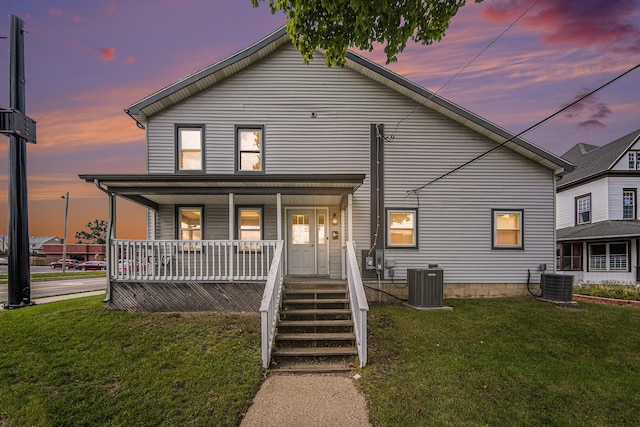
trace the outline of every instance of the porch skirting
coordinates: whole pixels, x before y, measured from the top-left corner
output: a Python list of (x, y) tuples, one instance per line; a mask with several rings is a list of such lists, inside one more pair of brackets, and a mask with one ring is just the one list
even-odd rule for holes
[(115, 310), (157, 312), (193, 312), (206, 311), (229, 312), (258, 312), (261, 302), (265, 286), (265, 282), (188, 282), (114, 281), (111, 284), (111, 299), (108, 303), (108, 307)]

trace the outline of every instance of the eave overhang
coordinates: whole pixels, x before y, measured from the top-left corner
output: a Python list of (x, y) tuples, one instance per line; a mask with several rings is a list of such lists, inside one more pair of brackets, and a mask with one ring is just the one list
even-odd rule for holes
[(557, 230), (557, 235), (556, 239), (558, 242), (581, 241), (605, 241), (627, 239), (640, 237), (640, 220), (611, 220), (569, 227)]
[(191, 174), (187, 175), (173, 174), (108, 174), (101, 175), (85, 174), (78, 176), (87, 182), (93, 183), (113, 194), (150, 208), (157, 210), (162, 200), (167, 200), (167, 196), (171, 197), (184, 196), (213, 196), (233, 194), (244, 195), (309, 195), (342, 196), (354, 193), (363, 184), (365, 174), (272, 174), (250, 175), (229, 175)]

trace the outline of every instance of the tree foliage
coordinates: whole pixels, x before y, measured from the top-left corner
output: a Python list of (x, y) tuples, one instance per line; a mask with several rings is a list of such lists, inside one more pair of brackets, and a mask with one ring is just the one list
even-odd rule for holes
[(88, 230), (79, 231), (75, 233), (76, 243), (102, 244), (106, 244), (107, 229), (108, 221), (95, 219), (94, 221), (88, 222), (85, 226)]
[[(314, 50), (319, 47), (325, 54), (327, 65), (344, 65), (347, 48), (352, 47), (372, 51), (375, 42), (383, 44), (388, 63), (397, 61), (397, 54), (405, 49), (408, 39), (427, 45), (441, 40), (450, 24), (451, 19), (466, 2), (466, 0), (268, 0), (272, 14), (280, 10), (287, 15), (286, 27), (294, 45), (301, 53), (305, 63), (312, 59)], [(260, 0), (251, 0), (254, 7), (258, 7)], [(477, 4), (483, 0), (475, 0)]]

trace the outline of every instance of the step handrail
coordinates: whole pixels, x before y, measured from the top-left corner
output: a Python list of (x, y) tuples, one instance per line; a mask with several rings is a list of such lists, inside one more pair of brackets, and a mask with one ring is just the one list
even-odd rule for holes
[(347, 248), (347, 272), (348, 286), (355, 332), (359, 359), (361, 368), (365, 366), (367, 362), (367, 313), (369, 308), (357, 261), (354, 242), (348, 241), (346, 246)]
[(281, 303), (283, 283), (283, 241), (278, 241), (276, 247), (265, 286), (260, 308), (261, 316), (261, 337), (262, 365), (265, 370), (269, 367), (275, 340), (276, 325), (279, 313)]

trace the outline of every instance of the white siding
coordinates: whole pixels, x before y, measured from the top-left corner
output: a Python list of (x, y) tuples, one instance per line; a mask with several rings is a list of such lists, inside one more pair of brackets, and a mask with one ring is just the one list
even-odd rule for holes
[(623, 220), (623, 193), (624, 189), (636, 189), (636, 213), (638, 201), (637, 198), (640, 192), (638, 190), (640, 187), (640, 177), (610, 177), (608, 180), (608, 199), (609, 213), (608, 218), (612, 220)]
[(609, 189), (608, 178), (605, 177), (595, 181), (589, 182), (579, 186), (569, 188), (558, 193), (556, 197), (557, 203), (557, 218), (556, 227), (560, 229), (577, 225), (575, 224), (575, 198), (584, 195), (591, 194), (591, 222), (596, 222), (610, 219), (608, 210), (609, 208)]
[[(385, 143), (385, 205), (391, 207), (419, 207), (419, 248), (410, 250), (386, 250), (386, 257), (397, 259), (397, 278), (404, 278), (406, 268), (420, 268), (435, 262), (445, 269), (445, 280), (449, 283), (524, 283), (528, 272), (544, 262), (551, 267), (554, 261), (553, 173), (506, 148), (500, 150), (420, 192), (419, 203), (415, 196), (408, 197), (405, 192), (458, 166), (495, 145), (486, 138), (426, 108), (416, 109), (416, 103), (348, 68), (326, 68), (321, 54), (309, 65), (302, 64), (299, 53), (289, 45), (210, 89), (152, 117), (148, 125), (149, 173), (170, 173), (174, 172), (174, 123), (205, 124), (206, 173), (229, 174), (234, 173), (234, 125), (264, 125), (264, 173), (364, 173), (368, 176), (353, 197), (353, 231), (358, 250), (369, 248), (369, 167), (370, 123), (382, 123), (392, 140)], [(524, 250), (491, 250), (491, 208), (524, 209)], [(338, 241), (332, 241), (330, 266), (333, 277), (340, 277), (340, 249)], [(224, 221), (226, 206), (216, 209), (206, 206), (207, 221)], [(174, 211), (162, 207), (160, 227), (168, 227)], [(275, 233), (275, 223), (268, 219), (265, 238)], [(208, 223), (206, 233), (217, 228)]]

